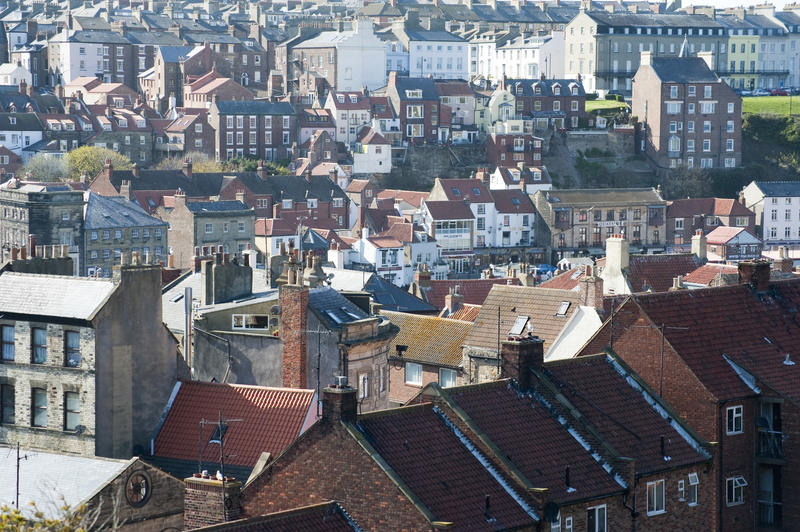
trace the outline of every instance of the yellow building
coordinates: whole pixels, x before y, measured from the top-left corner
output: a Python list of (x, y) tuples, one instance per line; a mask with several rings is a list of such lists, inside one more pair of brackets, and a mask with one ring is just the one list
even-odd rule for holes
[(752, 90), (758, 86), (759, 71), (757, 67), (759, 56), (759, 28), (736, 13), (728, 15), (717, 15), (716, 20), (723, 25), (728, 37), (728, 65), (718, 65), (719, 74), (734, 89)]

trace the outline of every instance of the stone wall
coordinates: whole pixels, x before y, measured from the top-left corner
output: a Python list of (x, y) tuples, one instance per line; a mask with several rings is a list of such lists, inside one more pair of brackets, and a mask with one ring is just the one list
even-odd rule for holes
[[(282, 362), (283, 342), (277, 337), (259, 333), (214, 331), (213, 336), (195, 328), (193, 365), (194, 375), (197, 380), (208, 382), (215, 378), (217, 382), (279, 387), (283, 386), (282, 375)], [(228, 349), (230, 349), (230, 370), (228, 359)]]
[(619, 131), (609, 130), (578, 130), (566, 132), (567, 146), (569, 150), (575, 152), (579, 151), (584, 152), (593, 149), (612, 152), (615, 156), (628, 157), (635, 155), (635, 136), (632, 131), (624, 130)]

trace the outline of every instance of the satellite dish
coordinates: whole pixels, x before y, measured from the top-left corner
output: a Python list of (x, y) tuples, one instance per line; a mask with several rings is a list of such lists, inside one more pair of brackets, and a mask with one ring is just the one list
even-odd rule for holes
[(279, 315), (281, 314), (281, 310), (279, 305), (273, 305), (270, 310), (270, 313), (274, 315)]

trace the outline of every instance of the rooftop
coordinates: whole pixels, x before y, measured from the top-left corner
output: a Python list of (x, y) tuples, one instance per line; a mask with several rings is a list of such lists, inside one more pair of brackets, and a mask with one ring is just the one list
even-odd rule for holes
[(460, 367), (462, 359), (462, 345), (473, 324), (458, 320), (410, 314), (402, 312), (392, 312), (382, 311), (381, 315), (386, 317), (400, 329), (399, 333), (392, 341), (389, 348), (389, 356), (396, 356), (396, 346), (404, 344), (408, 348), (402, 355), (403, 360), (409, 360), (439, 366)]
[(63, 276), (7, 272), (0, 275), (0, 311), (4, 314), (15, 314), (76, 319), (88, 321), (94, 318), (95, 314), (100, 310), (117, 287), (111, 280)]

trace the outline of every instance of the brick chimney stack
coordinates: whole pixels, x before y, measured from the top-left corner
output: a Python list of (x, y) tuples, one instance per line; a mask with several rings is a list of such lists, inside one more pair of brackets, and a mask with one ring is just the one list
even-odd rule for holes
[(510, 378), (516, 382), (521, 390), (529, 390), (531, 381), (530, 370), (542, 370), (544, 362), (543, 340), (535, 336), (526, 336), (517, 338), (510, 338), (502, 342), (501, 349), (501, 365), (503, 378)]
[(743, 261), (738, 264), (738, 268), (739, 284), (749, 284), (752, 289), (758, 292), (766, 291), (769, 287), (770, 277), (770, 265), (768, 261), (758, 260), (760, 261)]
[(107, 179), (111, 180), (113, 176), (113, 166), (110, 159), (106, 159), (105, 162), (103, 174)]
[(703, 229), (698, 229), (692, 237), (691, 242), (691, 250), (692, 254), (696, 256), (700, 261), (706, 261), (707, 257), (707, 239), (702, 230)]
[(459, 309), (463, 307), (463, 301), (464, 299), (462, 294), (460, 294), (460, 286), (456, 284), (455, 289), (451, 288), (448, 293), (445, 297), (445, 307), (448, 311), (448, 315), (451, 315)]
[(185, 479), (184, 506), (184, 529), (189, 530), (240, 519), (242, 512), (240, 498), (242, 483), (234, 479), (219, 480), (208, 475), (197, 475)]
[(603, 310), (603, 298), (604, 284), (603, 280), (595, 275), (593, 266), (587, 265), (583, 276), (579, 282), (579, 288), (581, 296), (581, 305), (592, 307), (599, 310)]
[(185, 176), (191, 179), (192, 177), (192, 162), (191, 158), (186, 158), (186, 159), (183, 165), (183, 169), (182, 169)]
[(290, 258), (287, 284), (280, 286), (279, 295), (281, 314), (280, 336), (283, 342), (282, 365), (282, 386), (292, 388), (306, 388), (308, 381), (307, 356), (308, 347), (307, 342), (309, 290), (302, 285), (302, 279), (296, 271), (296, 261)]
[(323, 398), (322, 419), (326, 422), (336, 422), (340, 421), (351, 422), (356, 422), (358, 402), (357, 395), (357, 390), (348, 385), (346, 377), (336, 377), (337, 383), (324, 389), (323, 392)]

